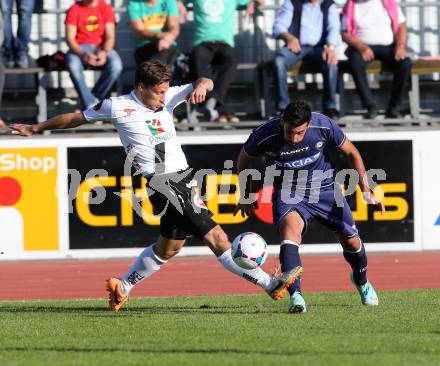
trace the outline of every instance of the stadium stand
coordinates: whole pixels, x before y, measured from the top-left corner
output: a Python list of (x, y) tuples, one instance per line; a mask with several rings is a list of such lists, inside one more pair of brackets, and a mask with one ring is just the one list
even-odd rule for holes
[[(440, 72), (440, 59), (422, 59), (413, 60), (411, 75), (411, 87), (408, 94), (411, 116), (415, 119), (420, 118), (420, 88), (419, 79), (421, 75), (432, 75)], [(273, 62), (265, 62), (260, 65), (262, 85), (263, 89), (261, 93), (262, 98), (261, 101), (265, 106), (262, 115), (263, 118), (271, 114), (270, 98), (269, 85), (272, 72)], [(350, 74), (348, 62), (344, 60), (339, 62), (339, 81), (338, 90), (340, 98), (341, 111), (346, 111), (346, 107), (344, 104), (345, 96), (344, 79), (343, 81), (344, 74)], [(288, 75), (293, 78), (300, 75), (313, 74), (320, 74), (320, 71), (312, 65), (301, 62), (298, 62), (289, 70)], [(386, 64), (379, 61), (372, 61), (366, 70), (369, 75), (388, 74), (393, 72)]]
[[(243, 122), (234, 128), (248, 128), (261, 123), (261, 116), (269, 116), (267, 103), (271, 101), (270, 84), (266, 86), (261, 66), (272, 60), (275, 49), (280, 46), (270, 35), (274, 17), (282, 1), (278, 0), (269, 1), (268, 5), (261, 8), (256, 12), (252, 21), (246, 20), (243, 11), (238, 12), (235, 32), (240, 61), (231, 92), (227, 99), (227, 105), (239, 114)], [(438, 46), (439, 36), (438, 32), (440, 1), (414, 3), (406, 0), (400, 2), (407, 19), (410, 51), (415, 61), (412, 77), (412, 90), (410, 94), (409, 102), (413, 123), (428, 113), (439, 113), (433, 88), (438, 88), (440, 61), (435, 59), (435, 55), (439, 54)], [(37, 90), (38, 120), (43, 119), (45, 108), (44, 92), (48, 97), (46, 110), (48, 116), (76, 109), (77, 105), (71, 82), (66, 72), (51, 72), (38, 79), (38, 84), (28, 77), (24, 78), (14, 72), (7, 77), (6, 94), (15, 94), (32, 84)], [(51, 54), (58, 50), (67, 51), (64, 39), (64, 16), (66, 8), (74, 1), (47, 0), (33, 17), (33, 32), (31, 38), (30, 51), (31, 57), (35, 59), (44, 54)], [(117, 86), (117, 92), (126, 92), (131, 86), (133, 77), (132, 72), (134, 65), (131, 32), (127, 20), (125, 4), (124, 0), (111, 0), (119, 19), (117, 30), (117, 47), (124, 61), (125, 70)], [(301, 96), (313, 102), (319, 92), (319, 86), (322, 81), (320, 75), (303, 71), (299, 65), (290, 72), (306, 87), (307, 93), (301, 92)], [(178, 45), (181, 51), (189, 51), (191, 43), (192, 31), (190, 22), (181, 25), (182, 30)], [(385, 69), (378, 65), (372, 64), (369, 69), (373, 83), (387, 78)], [(6, 95), (4, 106), (7, 120), (15, 120), (21, 117), (13, 107), (11, 98)], [(342, 97), (345, 113), (351, 115), (356, 108), (349, 92), (346, 98)], [(88, 71), (87, 80), (91, 86), (97, 78), (97, 72)], [(343, 75), (344, 84), (350, 86), (350, 75)], [(210, 128), (220, 128), (204, 122), (203, 127)], [(337, 0), (338, 6), (343, 6), (344, 0)], [(377, 94), (383, 93), (380, 89), (375, 89)], [(308, 87), (314, 83), (318, 88)], [(182, 130), (189, 127), (181, 125)], [(426, 55), (433, 59), (425, 59)]]

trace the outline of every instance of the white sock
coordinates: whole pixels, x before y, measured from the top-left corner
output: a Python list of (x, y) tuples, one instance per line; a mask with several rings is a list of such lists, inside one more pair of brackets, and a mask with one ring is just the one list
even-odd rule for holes
[(260, 268), (255, 269), (251, 270), (247, 270), (240, 267), (233, 261), (231, 254), (231, 249), (228, 249), (217, 258), (224, 268), (231, 272), (240, 276), (253, 283), (258, 285), (266, 290), (271, 289), (273, 285), (273, 277), (269, 275)]
[(128, 271), (121, 280), (121, 289), (124, 295), (128, 296), (133, 287), (139, 283), (144, 279), (150, 276), (159, 270), (161, 265), (166, 263), (167, 261), (160, 259), (154, 252), (154, 243), (143, 250), (132, 265)]

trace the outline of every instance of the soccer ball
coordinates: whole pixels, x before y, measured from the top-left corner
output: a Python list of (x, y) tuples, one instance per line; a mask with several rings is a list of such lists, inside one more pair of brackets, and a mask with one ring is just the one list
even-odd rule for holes
[(265, 240), (259, 235), (255, 233), (251, 232), (246, 232), (239, 235), (234, 239), (232, 243), (231, 254), (234, 261), (237, 265), (245, 269), (255, 269), (263, 265), (267, 257), (267, 244)]

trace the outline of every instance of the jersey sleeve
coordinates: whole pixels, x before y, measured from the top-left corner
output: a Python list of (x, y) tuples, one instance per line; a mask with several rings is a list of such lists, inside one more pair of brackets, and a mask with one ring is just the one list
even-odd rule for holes
[(256, 157), (263, 152), (263, 146), (264, 138), (261, 134), (259, 130), (257, 129), (252, 132), (243, 146), (243, 149), (245, 153), (249, 156), (254, 158)]
[(336, 123), (329, 119), (330, 123), (329, 138), (329, 142), (333, 144), (335, 145), (333, 146), (339, 147), (343, 144), (346, 138), (345, 134), (340, 127)]
[(86, 120), (91, 123), (98, 121), (103, 121), (112, 122), (112, 100), (110, 98), (100, 101), (93, 106), (82, 112)]
[(170, 87), (167, 93), (166, 98), (166, 104), (168, 108), (173, 109), (178, 105), (185, 101), (188, 95), (192, 90), (193, 92), (193, 86), (190, 82), (190, 84), (186, 84), (182, 86), (180, 86)]

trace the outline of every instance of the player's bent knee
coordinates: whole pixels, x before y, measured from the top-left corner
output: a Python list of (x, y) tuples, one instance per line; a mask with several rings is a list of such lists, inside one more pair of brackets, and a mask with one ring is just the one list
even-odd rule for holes
[(168, 260), (170, 259), (179, 253), (185, 242), (185, 240), (175, 240), (169, 239), (162, 237), (161, 236), (155, 246), (154, 250), (156, 255), (160, 258), (164, 260)]
[(227, 235), (219, 225), (217, 225), (206, 234), (204, 238), (205, 242), (216, 255), (220, 255), (225, 251), (230, 248), (230, 243)]
[(350, 237), (346, 237), (339, 234), (339, 238), (342, 246), (344, 250), (351, 251), (351, 252), (358, 251), (361, 246), (361, 241), (359, 237), (359, 236)]

